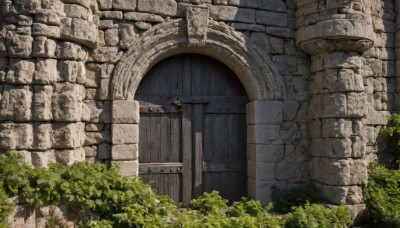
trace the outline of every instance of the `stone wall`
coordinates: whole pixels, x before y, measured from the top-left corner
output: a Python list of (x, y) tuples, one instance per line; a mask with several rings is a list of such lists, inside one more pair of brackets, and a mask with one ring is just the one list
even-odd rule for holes
[[(271, 1), (205, 1), (201, 2), (210, 7), (210, 16), (212, 20), (222, 22), (246, 36), (266, 54), (276, 66), (285, 84), (286, 96), (280, 108), (282, 122), (273, 133), (277, 135), (280, 141), (279, 145), (270, 146), (261, 144), (249, 146), (248, 155), (251, 164), (258, 163), (258, 182), (254, 184), (265, 191), (258, 193), (264, 202), (270, 201), (270, 186), (274, 185), (285, 186), (303, 182), (309, 180), (308, 169), (308, 150), (309, 144), (308, 121), (307, 115), (309, 107), (308, 97), (309, 57), (295, 47), (295, 6), (292, 2), (287, 5), (281, 0)], [(101, 0), (98, 5), (102, 15), (99, 24), (99, 47), (91, 52), (87, 65), (86, 98), (84, 102), (91, 110), (90, 124), (86, 124), (86, 151), (91, 151), (85, 155), (92, 161), (98, 159), (108, 162), (112, 158), (111, 148), (114, 143), (111, 139), (110, 113), (112, 96), (110, 96), (110, 81), (113, 76), (115, 65), (126, 50), (148, 30), (159, 24), (185, 17), (185, 10), (188, 5), (197, 5), (188, 1), (138, 1), (136, 5), (131, 1), (121, 1)], [(128, 166), (134, 165), (129, 157), (117, 155), (119, 160)], [(126, 168), (127, 175), (132, 175), (136, 171)], [(113, 146), (121, 151), (122, 145)]]
[(83, 102), (85, 93), (86, 71), (85, 63), (88, 58), (89, 50), (97, 45), (97, 25), (98, 17), (92, 13), (96, 11), (96, 4), (91, 4), (87, 1), (61, 1), (57, 0), (47, 1), (36, 0), (18, 1), (10, 1), (6, 0), (1, 2), (0, 57), (0, 150), (15, 149), (24, 155), (26, 162), (36, 167), (46, 166), (50, 162), (59, 162), (68, 164), (85, 159), (85, 152), (82, 147), (85, 139), (85, 125), (83, 121), (89, 120), (89, 109)]
[[(283, 84), (283, 96), (266, 97), (248, 104), (248, 135), (249, 184), (253, 186), (249, 194), (265, 203), (270, 200), (271, 186), (289, 187), (312, 180), (320, 186), (327, 201), (333, 204), (351, 204), (356, 210), (361, 210), (362, 186), (367, 182), (366, 169), (368, 164), (376, 159), (378, 150), (377, 135), (392, 111), (400, 109), (398, 76), (400, 67), (396, 55), (400, 46), (399, 17), (395, 16), (400, 10), (397, 0), (337, 0), (144, 0), (5, 0), (0, 3), (0, 150), (14, 149), (23, 154), (26, 162), (36, 167), (46, 166), (50, 162), (71, 163), (84, 160), (109, 164), (111, 160), (121, 161), (123, 175), (138, 175), (138, 118), (134, 113), (137, 108), (132, 94), (126, 98), (115, 96), (113, 82), (120, 72), (115, 71), (129, 52), (142, 49), (142, 44), (174, 26), (184, 26), (188, 7), (200, 5), (208, 7), (211, 27), (216, 31), (227, 34), (241, 42), (236, 48), (246, 50), (255, 47), (260, 56), (267, 60), (263, 66), (274, 71)], [(229, 66), (228, 53), (220, 53), (217, 59)], [(119, 109), (128, 103), (131, 110)], [(195, 49), (197, 53), (208, 54), (200, 48)], [(238, 75), (246, 87), (246, 77)], [(273, 91), (266, 82), (264, 90)], [(146, 65), (151, 67), (161, 59)], [(161, 53), (164, 47), (157, 47)]]

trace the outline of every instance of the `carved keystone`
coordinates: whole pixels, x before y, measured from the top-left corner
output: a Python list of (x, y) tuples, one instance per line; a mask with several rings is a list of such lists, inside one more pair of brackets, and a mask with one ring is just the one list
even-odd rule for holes
[(186, 15), (187, 23), (188, 35), (188, 39), (189, 43), (196, 44), (200, 44), (205, 45), (205, 44), (207, 37), (207, 33), (208, 21), (209, 11), (208, 7), (200, 6), (192, 6), (187, 8)]

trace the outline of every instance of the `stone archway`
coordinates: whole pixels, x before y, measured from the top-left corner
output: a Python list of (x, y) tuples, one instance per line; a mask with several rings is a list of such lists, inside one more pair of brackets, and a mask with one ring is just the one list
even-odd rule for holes
[(111, 87), (113, 103), (112, 114), (112, 159), (122, 161), (121, 173), (129, 176), (138, 175), (138, 141), (139, 105), (132, 99), (140, 82), (149, 69), (162, 60), (174, 55), (186, 53), (202, 54), (216, 59), (228, 66), (238, 77), (247, 92), (250, 101), (247, 105), (246, 116), (247, 120), (248, 168), (248, 192), (251, 197), (258, 199), (265, 203), (270, 200), (270, 186), (274, 185), (273, 181), (266, 181), (268, 174), (263, 166), (262, 157), (267, 157), (262, 153), (279, 152), (283, 153), (283, 143), (279, 135), (282, 118), (282, 104), (285, 94), (283, 82), (278, 72), (266, 53), (261, 52), (247, 37), (223, 23), (208, 20), (208, 8), (199, 6), (191, 6), (186, 9), (186, 20), (182, 19), (173, 20), (156, 26), (146, 32), (131, 44), (132, 48), (127, 51), (117, 65), (114, 73)]

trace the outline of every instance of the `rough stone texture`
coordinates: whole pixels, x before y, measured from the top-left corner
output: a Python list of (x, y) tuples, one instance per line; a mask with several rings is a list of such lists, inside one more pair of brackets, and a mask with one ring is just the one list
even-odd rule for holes
[(136, 101), (131, 101), (115, 100), (117, 101), (113, 101), (112, 108), (112, 122), (116, 124), (120, 123), (125, 124), (130, 124), (128, 123), (134, 124), (138, 124), (139, 122), (139, 103)]
[[(77, 161), (103, 162), (109, 165), (111, 160), (123, 160), (121, 171), (126, 176), (138, 175), (139, 139), (138, 124), (140, 124), (139, 105), (134, 96), (139, 83), (152, 66), (169, 56), (184, 52), (203, 54), (217, 59), (233, 70), (245, 88), (250, 101), (246, 109), (247, 125), (248, 195), (266, 203), (270, 201), (271, 186), (291, 186), (312, 180), (321, 188), (324, 198), (333, 204), (349, 204), (356, 214), (363, 210), (361, 188), (366, 182), (366, 166), (378, 157), (377, 136), (392, 112), (400, 109), (400, 84), (398, 80), (400, 65), (400, 37), (399, 2), (390, 0), (335, 1), (300, 0), (294, 1), (270, 0), (197, 0), (99, 0), (95, 1), (75, 0), (23, 1), (5, 1), (0, 4), (0, 108), (0, 150), (17, 149), (27, 163), (37, 167), (45, 167), (51, 162), (71, 163)], [(38, 213), (24, 219), (15, 215), (12, 220), (15, 226), (42, 221)], [(195, 6), (204, 9), (202, 16), (186, 13)]]
[(138, 4), (137, 7), (139, 11), (151, 13), (171, 16), (175, 16), (177, 12), (177, 5), (176, 1), (172, 0), (138, 0)]

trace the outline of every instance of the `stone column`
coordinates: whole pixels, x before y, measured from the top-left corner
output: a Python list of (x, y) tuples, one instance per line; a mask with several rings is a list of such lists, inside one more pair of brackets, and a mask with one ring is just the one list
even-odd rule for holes
[(84, 122), (89, 119), (89, 109), (82, 103), (85, 93), (83, 85), (86, 77), (85, 62), (88, 57), (88, 50), (96, 46), (97, 40), (96, 16), (92, 13), (96, 11), (96, 2), (84, 0), (57, 0), (47, 1), (41, 0), (9, 1), (0, 2), (0, 20), (2, 24), (0, 28), (0, 151), (11, 149), (18, 150), (24, 157), (26, 162), (38, 167), (46, 166), (50, 162), (60, 162), (68, 165), (85, 159), (85, 152), (82, 148), (85, 139)]
[(362, 135), (363, 119), (366, 114), (366, 95), (364, 91), (363, 75), (361, 74), (362, 60), (361, 54), (373, 46), (374, 35), (371, 20), (369, 14), (371, 6), (369, 0), (341, 0), (337, 1), (325, 0), (297, 0), (297, 23), (296, 42), (299, 47), (311, 56), (311, 67), (310, 90), (311, 97), (310, 106), (310, 128), (311, 140), (310, 152), (311, 156), (310, 171), (312, 180), (321, 188), (324, 199), (333, 204), (341, 204), (354, 205), (353, 208), (360, 209), (362, 197), (362, 186), (367, 183), (367, 169), (365, 159), (366, 143)]
[(264, 204), (266, 204), (272, 201), (271, 197), (272, 191), (271, 187), (276, 186), (281, 187), (285, 183), (277, 180), (275, 170), (276, 163), (284, 158), (284, 144), (280, 135), (280, 130), (282, 122), (282, 101), (254, 101), (247, 104), (247, 110), (246, 114), (247, 124), (247, 138), (248, 182), (248, 193), (251, 198), (259, 200)]

